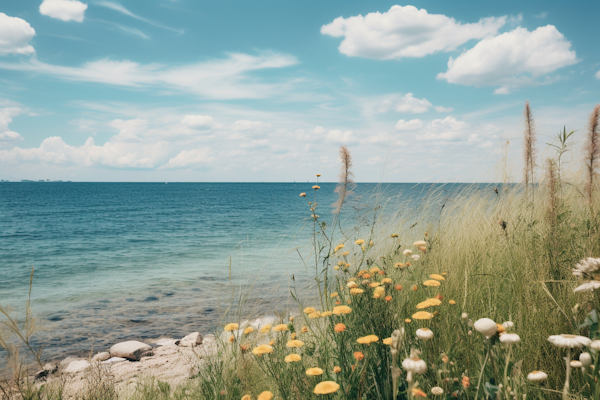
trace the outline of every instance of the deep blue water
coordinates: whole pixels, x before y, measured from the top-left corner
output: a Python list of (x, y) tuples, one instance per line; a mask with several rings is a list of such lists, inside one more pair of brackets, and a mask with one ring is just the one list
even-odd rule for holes
[[(308, 255), (312, 222), (307, 203), (313, 196), (312, 183), (15, 183), (4, 183), (0, 184), (0, 305), (10, 304), (17, 308), (23, 304), (27, 294), (31, 267), (36, 266), (32, 297), (34, 311), (47, 330), (37, 337), (46, 347), (50, 357), (89, 350), (93, 339), (95, 349), (101, 349), (119, 340), (153, 338), (163, 335), (176, 337), (198, 330), (203, 332), (217, 325), (231, 295), (247, 290), (251, 294), (249, 304), (256, 304), (255, 312), (270, 312), (290, 306), (289, 292), (290, 276), (294, 274), (299, 282), (308, 275), (295, 248)], [(387, 208), (396, 212), (400, 201), (393, 196), (403, 193), (402, 200), (418, 203), (434, 185), (392, 184), (377, 187), (372, 184), (359, 184), (355, 191), (359, 200), (354, 203), (364, 209), (367, 202), (375, 206), (374, 192), (394, 197)], [(335, 185), (325, 183), (318, 192), (319, 214), (325, 221), (332, 221), (331, 204), (336, 200)], [(349, 206), (343, 216), (348, 226), (355, 223), (359, 213)], [(309, 199), (298, 197), (301, 192), (307, 192)], [(465, 185), (450, 186), (457, 190)]]

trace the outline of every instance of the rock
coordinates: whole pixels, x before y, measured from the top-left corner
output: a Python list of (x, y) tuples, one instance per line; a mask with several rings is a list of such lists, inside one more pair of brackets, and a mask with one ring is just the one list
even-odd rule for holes
[(200, 345), (203, 341), (203, 337), (197, 332), (195, 332), (188, 335), (181, 339), (179, 346), (186, 347), (194, 347)]
[(146, 351), (140, 354), (140, 359), (144, 357), (151, 357), (155, 354), (154, 353), (152, 349), (147, 351)]
[(101, 362), (103, 364), (110, 364), (118, 362), (127, 361), (127, 359), (126, 358), (118, 357), (112, 357), (106, 360)]
[(49, 373), (50, 372), (45, 370), (41, 370), (37, 372), (36, 372), (34, 376), (35, 380), (40, 380), (46, 377)]
[(159, 346), (160, 346), (179, 345), (180, 341), (181, 340), (162, 338), (164, 339), (159, 339), (156, 341), (156, 345)]
[(110, 357), (110, 353), (106, 352), (101, 352), (92, 357), (92, 362), (101, 362), (109, 359)]
[(141, 354), (150, 350), (151, 350), (151, 346), (141, 342), (137, 341), (128, 341), (124, 342), (118, 343), (111, 347), (110, 352), (110, 357), (119, 357), (126, 358), (130, 360), (137, 361), (140, 359)]
[(73, 361), (69, 363), (67, 367), (62, 371), (65, 373), (76, 373), (84, 370), (91, 365), (90, 364), (87, 360), (76, 360), (78, 361)]
[(44, 371), (48, 371), (50, 374), (55, 372), (58, 370), (58, 366), (56, 364), (50, 363), (48, 363), (44, 365), (43, 368)]
[(66, 358), (59, 362), (59, 365), (62, 367), (64, 367), (71, 363), (71, 362), (80, 360), (81, 359), (76, 357), (70, 356)]

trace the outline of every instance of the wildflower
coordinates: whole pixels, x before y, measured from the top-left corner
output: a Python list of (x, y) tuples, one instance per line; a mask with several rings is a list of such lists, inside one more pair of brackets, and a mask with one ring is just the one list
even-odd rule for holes
[(385, 275), (386, 273), (387, 272), (381, 270), (377, 272), (379, 275)]
[(408, 249), (406, 249), (403, 251), (403, 255), (407, 256), (412, 254), (412, 250)]
[(339, 266), (337, 265), (336, 264), (333, 268), (336, 270), (339, 270)]
[(356, 365), (351, 365), (351, 370), (354, 372), (356, 368)]
[(449, 359), (447, 355), (444, 355), (442, 358), (443, 363), (447, 364), (449, 361)]
[(350, 290), (350, 294), (354, 295), (363, 293), (364, 291), (363, 289), (357, 288), (353, 288)]
[(271, 324), (268, 324), (264, 326), (260, 329), (260, 333), (264, 333), (269, 331), (270, 330), (272, 326)]
[(391, 337), (383, 339), (383, 344), (390, 345), (392, 345), (392, 338)]
[(443, 296), (442, 295), (438, 293), (438, 294), (434, 296), (434, 298), (441, 301), (443, 300)]
[(322, 315), (321, 314), (319, 311), (315, 311), (309, 314), (308, 315), (309, 318), (314, 319), (318, 318)]
[(431, 274), (430, 277), (431, 278), (435, 280), (442, 281), (446, 280), (445, 279), (442, 275), (436, 274)]
[(412, 395), (415, 397), (421, 397), (426, 398), (427, 396), (425, 392), (420, 389), (416, 388), (414, 388), (410, 391), (412, 391)]
[(444, 392), (442, 388), (437, 386), (431, 389), (431, 393), (434, 395), (442, 395)]
[(374, 243), (373, 240), (370, 240), (369, 245), (372, 246), (373, 246)]
[(362, 275), (363, 279), (367, 279), (371, 278), (371, 275), (367, 273), (366, 273)]
[(466, 313), (462, 313), (461, 316), (462, 319), (465, 320), (468, 318), (468, 314)]
[(252, 351), (252, 353), (258, 356), (260, 356), (263, 354), (267, 353), (271, 353), (273, 352), (273, 348), (269, 345), (264, 345), (264, 344), (254, 348)]
[(413, 243), (413, 246), (416, 247), (426, 246), (427, 244), (426, 242), (421, 240), (422, 241), (417, 241)]
[(355, 241), (355, 244), (360, 246), (361, 245), (362, 245), (366, 242), (362, 239), (359, 239)]
[(334, 393), (338, 391), (340, 387), (339, 384), (336, 383), (332, 381), (323, 381), (316, 385), (314, 389), (314, 393), (318, 395), (321, 394), (327, 394)]
[(506, 329), (508, 330), (514, 327), (514, 323), (511, 321), (506, 321), (502, 323), (502, 326)]
[(393, 238), (397, 238), (400, 236), (397, 234), (392, 234), (391, 237)]
[(320, 188), (320, 186), (316, 185), (315, 184), (312, 188), (312, 189), (317, 190), (321, 189)]
[(306, 193), (302, 192), (302, 194), (301, 192), (299, 196), (302, 197), (306, 197)]
[(273, 397), (273, 393), (269, 391), (265, 391), (258, 395), (258, 397), (257, 400), (271, 400)]
[(503, 325), (496, 323), (497, 329), (497, 333), (500, 335), (506, 332), (506, 330)]
[(399, 285), (395, 285), (395, 290), (399, 291), (402, 290), (402, 285), (398, 284)]
[(558, 347), (567, 348), (580, 348), (584, 346), (589, 346), (592, 342), (589, 338), (581, 336), (576, 335), (564, 334), (559, 335), (554, 335), (549, 337), (548, 340), (553, 344)]
[(371, 287), (376, 287), (380, 286), (380, 283), (378, 282), (373, 282), (368, 285)]
[(339, 305), (342, 303), (340, 301), (336, 301), (335, 304), (335, 305)]
[(392, 283), (392, 279), (390, 278), (383, 278), (381, 281), (381, 283), (386, 284), (390, 284)]
[(330, 298), (334, 298), (338, 296), (339, 296), (338, 292), (335, 292), (330, 294)]
[(242, 397), (241, 400), (251, 400), (251, 396), (250, 395), (246, 395)]
[(385, 301), (389, 301), (388, 302), (392, 300), (392, 296), (389, 295), (385, 297)]
[(405, 323), (410, 323), (411, 321), (411, 319), (407, 319), (409, 318), (405, 319)]
[(247, 335), (253, 332), (254, 331), (253, 327), (248, 327), (244, 329), (243, 333), (246, 335)]
[(357, 352), (359, 351), (353, 353), (354, 357), (357, 361), (360, 361), (364, 359), (364, 354), (361, 352)]
[(439, 281), (435, 280), (428, 280), (424, 282), (423, 283), (424, 286), (433, 287), (439, 287), (441, 285)]
[(592, 361), (591, 356), (588, 352), (584, 352), (580, 354), (579, 359), (579, 360), (585, 368), (586, 367), (590, 366)]
[(420, 246), (422, 247), (418, 247), (419, 250), (424, 253), (428, 250), (427, 249), (425, 246)]
[(513, 344), (514, 343), (519, 343), (521, 340), (518, 334), (512, 333), (505, 333), (501, 335), (500, 336), (500, 342), (505, 343)]
[(339, 244), (335, 247), (334, 252), (336, 252), (345, 247), (345, 245), (343, 244)]
[(289, 319), (290, 323), (291, 322), (294, 320), (294, 316), (290, 316)]
[(357, 343), (361, 344), (365, 344), (370, 345), (370, 343), (375, 342), (376, 342), (380, 339), (375, 335), (366, 335), (368, 336), (361, 337), (357, 339)]
[(489, 339), (497, 333), (497, 324), (492, 320), (488, 318), (483, 318), (475, 321), (474, 327), (477, 331), (481, 333)]
[(417, 304), (416, 308), (418, 309), (422, 309), (434, 306), (437, 306), (441, 304), (442, 302), (439, 300), (435, 298), (431, 298)]
[(427, 341), (433, 338), (434, 334), (433, 333), (430, 329), (426, 328), (421, 328), (416, 331), (416, 333), (417, 337), (422, 340)]
[(335, 373), (337, 373), (341, 372), (341, 368), (338, 366), (334, 366), (333, 371)]
[(286, 347), (290, 348), (294, 348), (303, 346), (304, 344), (304, 342), (300, 340), (291, 340), (287, 342)]
[(316, 311), (315, 308), (311, 307), (307, 307), (302, 311), (306, 314), (309, 314), (314, 312)]
[(345, 331), (346, 330), (346, 326), (342, 323), (335, 324), (334, 331), (340, 333)]
[(433, 316), (434, 315), (430, 313), (425, 311), (420, 311), (412, 315), (412, 319), (423, 320), (428, 320), (432, 318)]
[(296, 332), (293, 332), (290, 337), (291, 337), (292, 340), (296, 339)]
[(233, 343), (235, 341), (235, 337), (232, 335), (229, 339), (230, 343)]
[(320, 177), (322, 175), (320, 174), (316, 174), (316, 177)]
[(321, 316), (322, 318), (327, 317), (332, 315), (332, 311), (325, 311), (321, 313)]
[(385, 293), (385, 289), (382, 287), (376, 287), (374, 291), (374, 293), (373, 297), (375, 298), (379, 298)]
[(380, 271), (381, 270), (377, 267), (374, 267), (370, 269), (369, 272), (373, 274)]
[[(341, 254), (344, 256), (345, 256), (349, 255), (349, 251), (347, 251)], [(350, 264), (347, 264), (348, 267)]]
[(456, 303), (456, 301), (454, 300), (450, 300), (449, 303), (451, 305), (455, 305)]
[(470, 380), (468, 376), (463, 376), (462, 379), (462, 385), (464, 388), (468, 388), (470, 385)]
[(294, 353), (289, 355), (284, 358), (284, 361), (288, 363), (292, 362), (296, 362), (301, 360), (301, 356), (297, 354)]
[(276, 326), (271, 329), (276, 332), (279, 332), (288, 331), (289, 329), (287, 325), (288, 324), (280, 324)]
[(306, 375), (311, 376), (318, 376), (323, 374), (323, 370), (321, 368), (313, 367), (315, 368), (310, 368), (307, 370), (306, 371)]
[(572, 360), (571, 362), (570, 360), (570, 366), (574, 368), (579, 368), (583, 367), (583, 365), (580, 361), (576, 360)]
[(347, 287), (349, 288), (353, 288), (357, 287), (357, 285), (355, 281), (350, 281), (347, 283)]
[(420, 359), (416, 355), (411, 358), (405, 359), (402, 363), (402, 367), (407, 371), (411, 372), (414, 374), (422, 374), (426, 372), (427, 368), (426, 362)]
[(417, 291), (418, 290), (418, 286), (416, 285), (415, 284), (412, 288), (413, 291)]
[(239, 324), (235, 323), (228, 323), (224, 328), (225, 331), (233, 331), (238, 329), (239, 328)]
[(352, 309), (350, 307), (346, 306), (335, 306), (333, 310), (333, 314), (338, 315), (347, 314), (351, 313)]
[(249, 351), (250, 345), (248, 344), (242, 344), (244, 345), (240, 345), (240, 347), (242, 351), (243, 352), (247, 351), (248, 349)]
[(402, 269), (406, 266), (405, 265), (404, 263), (399, 263), (401, 262), (395, 264), (395, 266), (396, 269)]
[(527, 379), (531, 381), (542, 381), (546, 379), (547, 379), (548, 375), (545, 372), (541, 371), (532, 371), (527, 375)]
[(418, 261), (420, 258), (420, 256), (418, 255), (412, 255), (411, 258), (416, 261)]
[(301, 330), (302, 333), (304, 333), (308, 332), (308, 328), (305, 326), (303, 326)]

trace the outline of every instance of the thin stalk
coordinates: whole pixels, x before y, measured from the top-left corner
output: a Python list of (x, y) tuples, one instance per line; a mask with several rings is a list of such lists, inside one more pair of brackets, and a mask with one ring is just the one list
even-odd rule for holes
[(486, 354), (486, 358), (485, 359), (479, 376), (477, 388), (475, 398), (476, 399), (478, 398), (478, 394), (480, 389), (480, 386), (483, 375), (489, 356), (491, 348), (491, 344), (490, 339), (486, 339), (488, 342), (488, 350)]
[(567, 370), (566, 371), (566, 377), (565, 384), (563, 390), (562, 399), (565, 400), (569, 400), (569, 385), (571, 369), (570, 360), (571, 362), (571, 348), (567, 348), (566, 366)]

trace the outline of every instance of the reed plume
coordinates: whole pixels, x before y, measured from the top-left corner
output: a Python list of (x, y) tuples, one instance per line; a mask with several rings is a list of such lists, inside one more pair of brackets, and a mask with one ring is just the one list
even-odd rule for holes
[(356, 186), (353, 179), (354, 175), (351, 169), (352, 165), (352, 161), (350, 153), (346, 146), (341, 146), (339, 152), (342, 164), (341, 171), (339, 175), (339, 182), (334, 192), (339, 194), (338, 200), (331, 205), (334, 207), (333, 213), (338, 214), (341, 210), (342, 207), (349, 197), (353, 194), (353, 190)]
[(585, 192), (591, 205), (592, 199), (594, 184), (594, 178), (600, 165), (600, 104), (597, 104), (590, 116), (588, 127), (588, 135), (584, 149), (584, 157), (586, 165), (586, 183)]
[(525, 122), (524, 139), (524, 156), (525, 160), (524, 171), (525, 185), (527, 189), (529, 183), (533, 183), (534, 178), (535, 156), (535, 144), (536, 140), (535, 129), (535, 125), (530, 106), (529, 101), (526, 101), (524, 111)]

